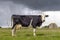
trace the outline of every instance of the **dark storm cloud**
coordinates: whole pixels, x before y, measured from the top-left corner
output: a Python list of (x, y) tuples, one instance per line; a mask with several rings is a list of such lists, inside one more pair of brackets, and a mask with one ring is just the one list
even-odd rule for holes
[[(13, 2), (19, 4), (23, 4), (27, 6), (32, 9), (36, 10), (40, 10), (44, 8), (45, 7), (47, 7), (45, 10), (48, 9), (52, 9), (48, 7), (52, 6), (58, 6), (60, 4), (60, 0), (13, 0)], [(56, 9), (54, 7), (51, 8)], [(59, 9), (58, 7), (57, 9)]]
[(29, 7), (30, 9), (37, 10), (42, 10), (49, 11), (50, 10), (51, 11), (56, 10), (60, 10), (60, 0), (0, 0), (1, 1), (11, 1), (16, 4), (22, 4)]

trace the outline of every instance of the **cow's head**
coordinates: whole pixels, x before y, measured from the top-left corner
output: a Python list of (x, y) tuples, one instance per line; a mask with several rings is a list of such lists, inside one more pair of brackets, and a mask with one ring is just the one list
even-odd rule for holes
[(44, 14), (42, 16), (42, 22), (45, 22), (45, 18), (49, 16)]

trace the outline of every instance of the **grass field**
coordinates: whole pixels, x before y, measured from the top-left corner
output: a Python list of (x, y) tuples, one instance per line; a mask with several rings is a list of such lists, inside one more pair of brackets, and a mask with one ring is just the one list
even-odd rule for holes
[(11, 35), (11, 29), (4, 28), (0, 28), (0, 40), (60, 40), (60, 29), (59, 28), (57, 29), (38, 29), (37, 27), (36, 34), (38, 34), (34, 37), (33, 35), (32, 28), (23, 28), (19, 30), (17, 30), (16, 35), (17, 36), (13, 37)]

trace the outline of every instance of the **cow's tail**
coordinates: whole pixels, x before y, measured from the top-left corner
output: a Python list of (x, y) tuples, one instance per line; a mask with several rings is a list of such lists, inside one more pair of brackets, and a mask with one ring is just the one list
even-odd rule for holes
[(11, 15), (11, 27), (13, 27), (13, 17)]

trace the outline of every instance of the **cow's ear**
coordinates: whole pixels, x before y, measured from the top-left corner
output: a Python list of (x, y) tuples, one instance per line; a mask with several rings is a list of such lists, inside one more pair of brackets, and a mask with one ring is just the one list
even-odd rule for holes
[(45, 17), (49, 17), (49, 15), (45, 15)]

